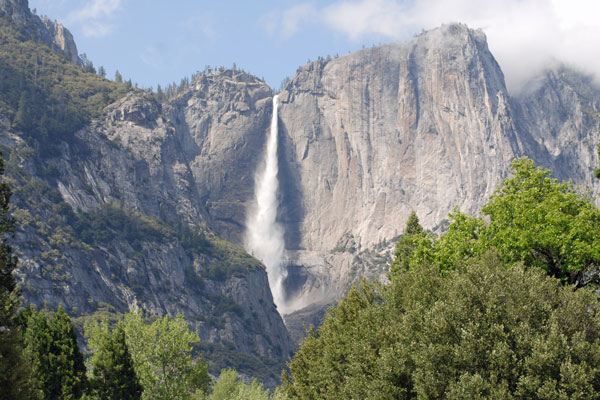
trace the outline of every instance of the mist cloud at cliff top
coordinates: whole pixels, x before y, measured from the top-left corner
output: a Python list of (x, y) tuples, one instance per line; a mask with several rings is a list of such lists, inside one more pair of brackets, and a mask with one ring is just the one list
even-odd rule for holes
[(405, 40), (421, 30), (434, 28), (444, 23), (455, 22), (465, 23), (471, 28), (481, 28), (487, 34), (489, 47), (503, 69), (509, 90), (517, 92), (525, 81), (550, 66), (565, 62), (593, 75), (600, 80), (600, 2), (589, 0), (500, 0), (492, 1), (470, 0), (418, 0), (410, 1), (388, 0), (341, 0), (320, 8), (313, 3), (298, 4), (282, 13), (282, 33), (289, 36), (302, 30), (301, 22), (316, 19), (336, 32), (359, 42), (374, 37)]

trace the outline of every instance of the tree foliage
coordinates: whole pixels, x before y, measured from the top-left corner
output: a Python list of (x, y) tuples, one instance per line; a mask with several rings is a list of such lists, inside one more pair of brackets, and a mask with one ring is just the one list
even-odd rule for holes
[(123, 327), (125, 332), (127, 345), (131, 353), (136, 373), (144, 390), (142, 399), (163, 400), (191, 399), (193, 395), (206, 392), (209, 384), (208, 369), (207, 363), (201, 358), (194, 358), (192, 354), (193, 346), (200, 341), (195, 332), (190, 331), (189, 327), (182, 315), (177, 315), (174, 319), (167, 316), (158, 319), (151, 323), (146, 323), (140, 312), (126, 313)]
[(412, 211), (408, 218), (404, 232), (404, 233), (400, 238), (396, 246), (395, 252), (395, 256), (390, 268), (392, 277), (396, 275), (400, 270), (409, 268), (411, 259), (420, 242), (421, 241), (426, 239), (426, 235), (415, 212)]
[(212, 392), (207, 398), (207, 400), (269, 400), (273, 399), (269, 390), (265, 389), (262, 384), (255, 379), (248, 384), (241, 380), (237, 372), (232, 369), (222, 370), (217, 380), (213, 385)]
[(44, 313), (30, 309), (26, 312), (27, 326), (24, 339), (26, 346), (25, 352), (32, 367), (32, 385), (37, 389), (39, 399), (80, 399), (87, 388), (86, 370), (83, 358), (78, 346), (76, 334), (72, 326), (70, 319), (60, 305), (49, 321)]
[(600, 211), (592, 204), (590, 199), (576, 192), (570, 183), (560, 183), (551, 177), (550, 172), (535, 166), (531, 159), (517, 159), (512, 164), (513, 177), (506, 179), (483, 208), (482, 213), (488, 219), (471, 217), (455, 210), (450, 216), (452, 221), (446, 233), (437, 240), (421, 242), (410, 263), (434, 262), (443, 270), (451, 269), (458, 263), (482, 255), (494, 247), (506, 263), (521, 262), (528, 267), (539, 267), (552, 276), (580, 286), (586, 283), (584, 274), (600, 267)]
[(111, 332), (107, 320), (100, 322), (86, 324), (85, 329), (89, 348), (94, 352), (90, 359), (91, 370), (90, 385), (90, 391), (93, 398), (104, 400), (118, 399), (127, 400), (136, 400), (141, 398), (143, 389), (135, 372), (132, 358), (126, 343), (125, 333), (122, 323), (119, 323)]
[(0, 16), (0, 94), (0, 113), (12, 119), (13, 127), (23, 132), (26, 138), (34, 138), (46, 146), (46, 152), (58, 141), (70, 138), (73, 133), (93, 117), (98, 116), (104, 107), (124, 95), (128, 90), (125, 85), (107, 80), (95, 74), (92, 63), (87, 59), (84, 68), (71, 63), (63, 56), (55, 52), (44, 44), (38, 42), (26, 31), (19, 31), (10, 20)]
[(367, 285), (353, 291), (329, 314), (321, 328), (311, 333), (289, 364), (290, 375), (283, 375), (283, 388), (288, 397), (294, 399), (328, 399), (351, 398), (378, 399), (444, 398), (453, 399), (478, 398), (513, 399), (595, 399), (600, 389), (600, 307), (596, 295), (586, 290), (574, 291), (537, 268), (525, 269), (519, 266), (507, 266), (495, 253), (486, 253), (482, 259), (440, 274), (438, 266), (423, 266), (401, 271), (389, 287), (380, 289)]

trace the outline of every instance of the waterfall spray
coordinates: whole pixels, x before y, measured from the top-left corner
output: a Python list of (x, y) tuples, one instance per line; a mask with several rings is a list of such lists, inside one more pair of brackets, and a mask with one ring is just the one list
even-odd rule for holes
[(278, 160), (277, 156), (278, 140), (278, 95), (273, 97), (273, 111), (270, 130), (263, 166), (256, 175), (255, 180), (256, 209), (250, 213), (247, 222), (246, 245), (248, 251), (263, 262), (266, 267), (270, 286), (274, 301), (281, 313), (285, 313), (285, 301), (283, 283), (287, 273), (284, 267), (285, 250), (284, 233), (282, 226), (276, 221), (278, 206), (277, 194), (279, 185), (278, 178)]

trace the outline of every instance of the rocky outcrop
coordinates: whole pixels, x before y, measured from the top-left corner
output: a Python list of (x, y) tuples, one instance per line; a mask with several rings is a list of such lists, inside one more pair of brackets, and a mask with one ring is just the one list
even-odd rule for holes
[(177, 137), (182, 146), (182, 156), (188, 161), (199, 199), (209, 216), (211, 225), (221, 236), (238, 244), (242, 244), (246, 221), (246, 212), (248, 201), (252, 201), (254, 194), (254, 174), (262, 154), (272, 109), (272, 91), (264, 82), (246, 73), (233, 70), (226, 70), (219, 73), (202, 74), (197, 77), (189, 90), (170, 103), (165, 109), (165, 114), (173, 123)]
[[(3, 130), (0, 143), (9, 162), (8, 174), (15, 188), (15, 216), (20, 227), (14, 244), (22, 265), (19, 275), (25, 298), (34, 304), (55, 307), (61, 303), (75, 317), (93, 314), (109, 305), (116, 313), (140, 308), (157, 315), (182, 313), (207, 345), (255, 357), (259, 366), (261, 362), (281, 362), (292, 353), (293, 344), (273, 302), (264, 267), (237, 247), (214, 236), (209, 230), (233, 224), (240, 233), (244, 220), (243, 196), (252, 196), (252, 177), (268, 125), (271, 90), (262, 82), (245, 74), (226, 71), (199, 76), (189, 89), (168, 105), (162, 106), (149, 92), (133, 91), (104, 110), (103, 115), (59, 144), (57, 154), (35, 154), (36, 142), (25, 141), (9, 130)], [(34, 203), (35, 197), (46, 190), (49, 201), (41, 197)], [(238, 365), (243, 372), (260, 375), (260, 371), (249, 371)], [(213, 210), (227, 210), (228, 218)]]
[(327, 290), (334, 296), (340, 293), (347, 283), (352, 260), (345, 252), (331, 257), (330, 252), (348, 235), (356, 240), (359, 251), (401, 233), (410, 210), (415, 210), (424, 226), (431, 229), (440, 224), (455, 205), (465, 212), (476, 213), (506, 174), (511, 160), (522, 153), (522, 145), (513, 122), (510, 101), (501, 70), (488, 49), (484, 34), (454, 23), (422, 34), (410, 42), (379, 46), (331, 60), (321, 60), (302, 67), (282, 93), (280, 116), (285, 160), (289, 177), (282, 179), (289, 183), (284, 194), (286, 204), (292, 204), (282, 216), (289, 234), (288, 241), (293, 261), (305, 259), (307, 250), (328, 270), (323, 273), (331, 278)]
[(571, 181), (583, 191), (591, 190), (594, 198), (599, 199), (600, 183), (593, 175), (594, 168), (600, 164), (596, 147), (600, 141), (600, 88), (592, 78), (567, 67), (563, 67), (556, 70), (550, 70), (531, 82), (519, 95), (513, 98), (513, 107), (516, 111), (516, 120), (526, 148), (525, 152), (539, 165), (551, 170), (557, 179)]
[(65, 56), (71, 62), (75, 64), (81, 64), (75, 42), (70, 31), (56, 21), (52, 21), (44, 17), (42, 18), (32, 13), (29, 8), (28, 0), (0, 0), (0, 17), (6, 17), (18, 28), (26, 35), (33, 39), (46, 44), (56, 52)]

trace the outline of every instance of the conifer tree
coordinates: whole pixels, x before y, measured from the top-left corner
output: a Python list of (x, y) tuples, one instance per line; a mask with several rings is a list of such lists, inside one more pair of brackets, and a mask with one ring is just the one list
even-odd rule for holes
[(86, 336), (88, 336), (88, 344), (94, 353), (90, 361), (92, 368), (90, 383), (91, 392), (95, 398), (103, 400), (119, 399), (126, 400), (136, 400), (141, 398), (143, 389), (134, 370), (132, 358), (127, 346), (125, 334), (122, 324), (118, 324), (112, 332), (109, 331), (108, 322), (104, 321), (100, 324), (86, 325)]
[(18, 104), (17, 111), (14, 117), (13, 121), (13, 125), (15, 129), (25, 132), (27, 132), (32, 128), (31, 113), (31, 106), (30, 102), (29, 95), (26, 91), (22, 91)]
[(396, 246), (395, 254), (395, 258), (391, 265), (391, 274), (392, 278), (398, 274), (400, 270), (405, 270), (409, 268), (411, 259), (416, 248), (417, 248), (419, 241), (424, 239), (426, 237), (423, 229), (415, 212), (416, 211), (412, 211), (408, 218), (403, 236), (399, 240)]
[(52, 342), (50, 348), (51, 364), (54, 368), (55, 379), (54, 381), (56, 398), (65, 399), (77, 399), (82, 396), (87, 384), (85, 364), (77, 343), (77, 337), (72, 325), (69, 317), (60, 305), (57, 311), (49, 321), (49, 326), (52, 337)]
[(50, 345), (52, 338), (46, 316), (41, 312), (28, 308), (22, 313), (22, 317), (26, 318), (26, 328), (24, 336), (24, 341), (26, 346), (25, 353), (32, 367), (32, 378), (31, 383), (37, 394), (36, 398), (43, 399), (50, 398), (51, 382), (53, 378), (52, 369), (50, 363)]
[(27, 321), (27, 328), (25, 333), (26, 353), (32, 365), (33, 373), (33, 384), (37, 390), (41, 399), (81, 399), (87, 385), (85, 365), (77, 343), (76, 336), (69, 317), (60, 305), (58, 310), (52, 317), (49, 322), (43, 312), (32, 311)]

